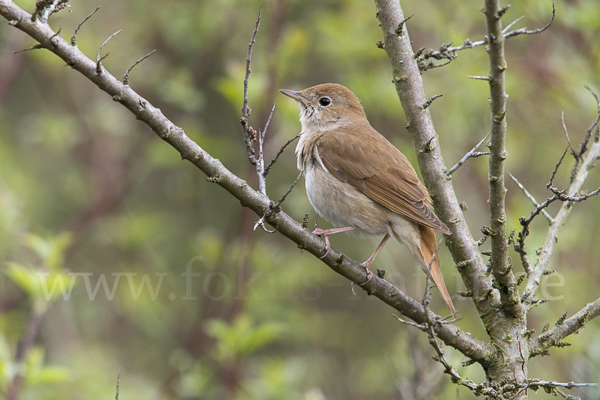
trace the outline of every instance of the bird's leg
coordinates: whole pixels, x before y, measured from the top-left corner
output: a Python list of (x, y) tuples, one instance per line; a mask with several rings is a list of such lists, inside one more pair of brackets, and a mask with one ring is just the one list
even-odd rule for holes
[(322, 236), (325, 240), (326, 246), (325, 248), (326, 252), (320, 259), (322, 259), (327, 256), (331, 246), (330, 245), (329, 236), (334, 234), (352, 230), (358, 228), (355, 226), (349, 226), (345, 227), (336, 228), (328, 229), (324, 229), (316, 228), (312, 233), (318, 236)]
[(372, 264), (377, 255), (381, 250), (389, 239), (391, 235), (387, 234), (386, 234), (371, 256), (364, 262), (362, 264), (365, 268), (367, 271), (367, 281), (362, 284), (359, 284), (362, 286), (366, 284), (371, 280), (373, 275), (370, 269), (370, 267)]

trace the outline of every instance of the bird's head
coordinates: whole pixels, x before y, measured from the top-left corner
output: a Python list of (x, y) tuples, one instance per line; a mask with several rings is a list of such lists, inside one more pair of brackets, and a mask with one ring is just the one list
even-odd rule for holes
[(363, 108), (355, 94), (345, 87), (338, 84), (327, 83), (311, 87), (300, 91), (296, 91), (285, 89), (279, 91), (297, 101), (300, 109), (300, 121), (302, 125), (302, 130), (310, 132), (331, 130), (360, 121), (367, 120)]

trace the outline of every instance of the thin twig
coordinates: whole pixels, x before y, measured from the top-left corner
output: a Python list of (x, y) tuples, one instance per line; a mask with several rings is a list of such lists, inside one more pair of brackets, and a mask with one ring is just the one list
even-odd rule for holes
[(571, 149), (572, 153), (572, 155), (576, 158), (574, 159), (578, 159), (579, 155), (575, 150), (572, 145), (568, 131), (567, 127), (566, 126), (564, 115), (564, 111), (562, 111), (561, 116), (561, 120), (563, 128), (564, 131), (568, 142), (569, 148)]
[(521, 16), (506, 26), (502, 31), (503, 34), (510, 30), (515, 24), (522, 20), (525, 16)]
[(598, 113), (590, 125), (582, 142), (580, 146), (580, 149), (576, 157), (576, 162), (572, 170), (571, 175), (571, 179), (572, 181), (578, 170), (579, 164), (583, 155), (587, 150), (587, 146), (591, 137), (592, 133), (597, 126), (600, 120), (600, 101), (596, 94), (587, 86), (585, 87), (592, 95), (595, 98), (598, 109)]
[(244, 83), (242, 114), (240, 121), (244, 129), (244, 141), (246, 145), (249, 160), (252, 165), (256, 165), (257, 162), (256, 157), (256, 153), (253, 142), (256, 140), (256, 132), (249, 124), (249, 117), (252, 111), (248, 106), (248, 90), (249, 78), (251, 71), (251, 61), (253, 48), (260, 24), (262, 6), (259, 11), (256, 23), (248, 46), (248, 50), (246, 60), (246, 69)]
[(123, 84), (128, 85), (129, 85), (129, 74), (135, 66), (136, 66), (152, 55), (156, 50), (156, 48), (139, 59), (127, 69), (124, 75), (122, 80)]
[(118, 400), (119, 394), (120, 379), (121, 371), (121, 367), (119, 367), (118, 372), (116, 388), (116, 391), (115, 400)]
[(266, 188), (266, 175), (264, 172), (265, 168), (264, 155), (264, 140), (275, 109), (275, 104), (274, 104), (268, 118), (264, 128), (258, 132), (258, 156), (256, 166), (256, 170), (258, 178), (259, 186), (259, 191), (265, 195), (267, 195)]
[(568, 146), (564, 151), (559, 160), (555, 166), (551, 174), (551, 177), (549, 181), (546, 185), (547, 189), (548, 188), (553, 185), (553, 182), (556, 176), (556, 174), (566, 155), (569, 148)]
[[(508, 174), (522, 191), (525, 195), (536, 207), (536, 208), (541, 206), (540, 205), (535, 198), (524, 186), (516, 177), (509, 172), (508, 173)], [(550, 215), (545, 209), (541, 209), (541, 212), (544, 217), (548, 220), (548, 222), (552, 223), (553, 219)]]
[(84, 23), (88, 21), (102, 6), (100, 5), (80, 22), (77, 26), (71, 38), (71, 44), (72, 46), (76, 46), (76, 37), (78, 32)]
[(579, 202), (584, 201), (596, 195), (600, 194), (600, 188), (593, 191), (584, 195), (578, 196), (573, 196), (565, 195), (563, 189), (562, 191), (553, 186), (548, 189), (553, 192), (558, 200), (565, 202)]
[(269, 233), (273, 233), (276, 231), (271, 231), (267, 229), (264, 225), (265, 220), (281, 210), (280, 206), (285, 200), (299, 181), (303, 174), (302, 170), (289, 188), (279, 200), (274, 204), (270, 206), (270, 210), (266, 213), (259, 219), (254, 226), (255, 231), (259, 226)]
[(532, 35), (541, 33), (548, 29), (552, 24), (555, 18), (556, 12), (556, 10), (554, 2), (552, 4), (552, 16), (548, 23), (543, 27), (538, 29), (533, 30), (529, 30), (525, 28), (517, 29), (519, 30), (512, 31), (504, 35), (505, 39), (516, 36), (525, 34), (526, 35)]
[(266, 176), (270, 171), (270, 170), (277, 160), (282, 154), (286, 148), (286, 147), (292, 143), (302, 135), (302, 132), (301, 132), (295, 136), (291, 139), (286, 142), (279, 150), (272, 160), (269, 162), (265, 168), (264, 172), (264, 176)]
[(101, 54), (104, 47), (111, 39), (122, 31), (122, 29), (120, 29), (114, 33), (107, 38), (101, 45), (97, 54), (96, 61), (96, 71), (99, 75), (102, 71), (101, 64), (101, 61), (107, 57), (108, 57), (108, 54), (101, 58)]
[[(578, 201), (582, 201), (592, 196), (600, 193), (600, 188), (586, 195), (578, 196), (579, 191), (586, 180), (590, 170), (600, 154), (600, 142), (596, 137), (590, 148), (582, 158), (581, 165), (571, 183), (567, 189), (561, 191), (555, 188), (553, 184), (555, 171), (551, 180), (548, 184), (548, 189), (552, 190), (554, 195), (545, 202), (540, 205), (540, 208), (544, 203), (557, 200), (563, 201), (562, 205), (549, 229), (539, 257), (532, 273), (528, 274), (528, 281), (522, 297), (524, 301), (531, 304), (538, 289), (540, 284), (540, 280), (548, 264), (551, 255), (556, 244), (556, 239), (559, 229), (564, 223), (573, 208), (572, 203)], [(597, 121), (600, 117), (600, 106), (598, 112), (594, 120)], [(591, 126), (595, 126), (593, 122)]]
[(450, 176), (453, 173), (465, 163), (469, 158), (473, 157), (477, 157), (483, 155), (487, 155), (490, 153), (486, 152), (480, 152), (475, 155), (477, 150), (485, 141), (490, 135), (490, 133), (489, 133), (479, 142), (462, 158), (449, 170), (445, 173), (446, 176)]
[[(471, 49), (479, 46), (488, 44), (488, 38), (483, 39), (478, 41), (472, 42), (468, 39), (464, 41), (463, 45), (454, 47), (449, 44), (444, 44), (437, 50), (427, 50), (423, 49), (416, 59), (419, 61), (423, 61), (432, 58), (439, 60), (442, 59), (447, 59), (451, 61), (457, 57), (456, 52), (467, 49)], [(521, 17), (509, 24), (502, 32), (504, 39), (506, 39), (521, 35), (529, 35), (538, 34), (549, 28), (554, 21), (556, 12), (554, 2), (552, 8), (552, 16), (547, 25), (541, 28), (533, 30), (529, 30), (525, 28), (518, 29), (510, 32), (506, 31), (519, 21), (524, 17)], [(490, 78), (478, 77), (471, 77), (477, 79), (488, 79)]]

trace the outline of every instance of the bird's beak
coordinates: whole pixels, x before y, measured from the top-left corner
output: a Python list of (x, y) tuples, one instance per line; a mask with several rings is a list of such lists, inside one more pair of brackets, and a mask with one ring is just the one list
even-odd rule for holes
[(287, 89), (280, 89), (280, 92), (289, 97), (297, 101), (301, 101), (306, 100), (299, 91), (295, 91)]

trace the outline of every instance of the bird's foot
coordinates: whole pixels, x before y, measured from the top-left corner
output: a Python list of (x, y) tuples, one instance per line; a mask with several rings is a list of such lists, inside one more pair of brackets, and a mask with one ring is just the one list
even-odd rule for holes
[(366, 285), (368, 283), (372, 280), (373, 276), (373, 274), (371, 270), (370, 269), (370, 264), (369, 262), (368, 266), (366, 262), (362, 264), (365, 269), (366, 269), (367, 273), (367, 280), (363, 283), (358, 285), (362, 286)]
[(330, 232), (327, 232), (330, 230), (325, 230), (318, 228), (316, 228), (312, 233), (318, 236), (320, 236), (324, 238), (325, 242), (325, 247), (326, 253), (322, 256), (318, 258), (322, 259), (325, 258), (328, 254), (330, 250), (331, 247), (329, 239)]

